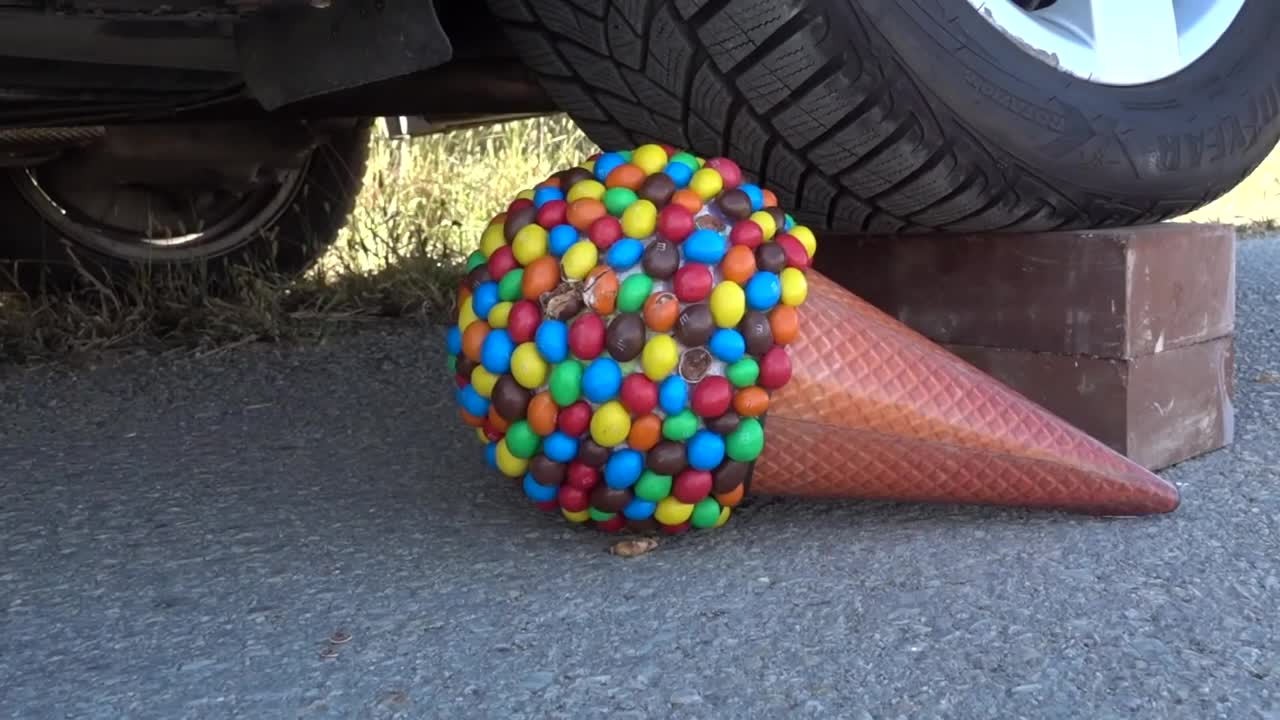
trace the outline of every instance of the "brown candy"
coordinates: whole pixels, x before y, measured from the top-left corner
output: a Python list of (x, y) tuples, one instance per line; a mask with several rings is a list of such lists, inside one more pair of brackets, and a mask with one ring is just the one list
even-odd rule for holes
[(764, 355), (774, 344), (773, 336), (769, 318), (766, 313), (754, 310), (748, 310), (739, 325), (739, 331), (744, 337), (748, 354), (758, 357)]
[(482, 264), (471, 270), (467, 275), (467, 285), (473, 290), (480, 285), (491, 280), (492, 278), (489, 272), (487, 264)]
[(674, 476), (686, 467), (687, 452), (685, 446), (681, 443), (664, 439), (648, 452), (646, 456), (646, 467), (661, 475)]
[(724, 222), (714, 215), (707, 214), (697, 216), (695, 223), (696, 227), (700, 229), (708, 229), (718, 231), (723, 230), (726, 226)]
[(532, 398), (532, 392), (522, 386), (508, 373), (499, 378), (492, 391), (490, 399), (498, 414), (510, 422), (525, 417), (529, 403)]
[(680, 358), (678, 369), (680, 376), (689, 382), (698, 382), (705, 376), (713, 361), (710, 351), (702, 347), (694, 347), (683, 352)]
[(552, 460), (544, 455), (540, 454), (531, 459), (530, 466), (530, 472), (535, 481), (541, 485), (548, 486), (558, 486), (564, 481), (567, 471), (567, 465)]
[(557, 287), (541, 296), (540, 301), (544, 316), (550, 319), (567, 320), (577, 315), (584, 308), (584, 302), (578, 284), (565, 281), (560, 283)]
[(731, 410), (718, 417), (706, 421), (707, 428), (723, 437), (736, 430), (741, 420), (740, 416), (735, 412)]
[(657, 280), (663, 280), (671, 278), (679, 267), (680, 257), (680, 252), (674, 243), (663, 239), (657, 239), (651, 243), (644, 253), (642, 261), (642, 266), (646, 274)]
[(778, 234), (784, 233), (785, 221), (786, 220), (784, 211), (778, 207), (770, 207), (763, 210), (771, 216), (774, 221), (777, 235)]
[(721, 194), (717, 201), (719, 208), (725, 216), (733, 220), (742, 220), (748, 218), (752, 212), (752, 204), (749, 196), (743, 191), (739, 189), (732, 189)]
[(767, 242), (760, 245), (756, 250), (757, 269), (778, 274), (787, 267), (785, 251), (777, 243)]
[(727, 460), (713, 472), (713, 492), (717, 494), (728, 493), (744, 483), (750, 476), (752, 464)]
[(472, 360), (464, 355), (458, 355), (457, 368), (457, 373), (469, 379), (472, 372), (480, 363)]
[(708, 305), (704, 303), (687, 306), (680, 314), (675, 325), (674, 334), (677, 341), (687, 347), (704, 346), (709, 340), (715, 329), (714, 320)]
[(611, 454), (609, 449), (600, 445), (590, 438), (586, 438), (580, 443), (577, 458), (577, 460), (590, 467), (602, 467), (607, 461)]
[(641, 354), (646, 338), (646, 328), (642, 316), (638, 313), (620, 313), (609, 324), (606, 335), (606, 349), (612, 358), (621, 362), (632, 360)]
[(605, 512), (616, 513), (621, 511), (632, 501), (632, 493), (625, 489), (614, 488), (602, 483), (593, 490), (590, 496), (590, 504), (597, 509)]
[(658, 529), (658, 522), (653, 518), (647, 518), (642, 520), (628, 520), (626, 525), (629, 530), (636, 533), (642, 533), (646, 534), (654, 532)]
[(660, 209), (666, 205), (676, 190), (674, 179), (664, 173), (659, 172), (648, 177), (644, 182), (638, 192), (640, 198), (648, 200)]
[(562, 171), (560, 174), (561, 182), (560, 189), (567, 195), (570, 188), (582, 180), (590, 179), (594, 176), (590, 171), (579, 167), (575, 167)]
[(508, 242), (512, 241), (519, 230), (535, 221), (537, 212), (536, 208), (532, 205), (527, 205), (508, 213), (504, 222), (503, 232), (505, 238)]

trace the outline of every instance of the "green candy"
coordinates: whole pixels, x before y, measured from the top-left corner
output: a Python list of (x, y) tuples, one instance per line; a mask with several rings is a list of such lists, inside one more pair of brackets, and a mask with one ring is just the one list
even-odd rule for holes
[(637, 273), (627, 277), (620, 286), (617, 298), (617, 309), (622, 312), (639, 312), (652, 291), (653, 279), (643, 273)]
[(786, 221), (785, 226), (795, 227), (795, 220), (791, 214), (787, 213), (788, 214), (784, 214), (785, 220)]
[(623, 187), (615, 187), (607, 190), (603, 197), (603, 202), (607, 211), (614, 216), (621, 216), (625, 210), (637, 200), (637, 195), (633, 190)]
[(664, 438), (674, 441), (685, 441), (692, 437), (698, 431), (698, 418), (691, 410), (686, 409), (678, 413), (667, 417), (663, 422), (662, 430)]
[(590, 507), (588, 511), (590, 518), (598, 522), (602, 522), (607, 521), (614, 517), (616, 513), (605, 512), (594, 507)]
[(508, 271), (499, 282), (499, 296), (502, 301), (515, 301), (521, 299), (522, 295), (522, 282), (524, 271), (523, 267)]
[(623, 150), (618, 153), (627, 163), (631, 162), (632, 158), (633, 151), (628, 149), (629, 150)]
[(714, 498), (706, 497), (696, 503), (693, 509), (690, 521), (693, 527), (703, 529), (713, 527), (719, 519), (721, 508), (719, 504)]
[(701, 167), (697, 161), (697, 158), (688, 152), (678, 152), (670, 158), (671, 162), (678, 162), (683, 164), (696, 171)]
[(469, 255), (467, 261), (467, 270), (468, 272), (485, 263), (487, 260), (486, 256), (481, 251), (477, 250)]
[(741, 420), (737, 428), (726, 436), (726, 453), (730, 459), (740, 462), (750, 462), (755, 460), (762, 451), (764, 444), (764, 433), (763, 428), (759, 421), (755, 418), (748, 417)]
[(752, 386), (756, 383), (759, 375), (759, 365), (757, 360), (751, 357), (745, 357), (729, 365), (726, 371), (727, 377), (734, 386), (739, 388)]
[(447, 365), (450, 371), (456, 374), (457, 370), (457, 358), (453, 355), (449, 355), (447, 359)]
[(558, 406), (565, 407), (577, 401), (581, 394), (582, 379), (584, 370), (582, 365), (579, 361), (571, 359), (555, 366), (550, 375), (548, 383), (551, 396)]
[(520, 420), (511, 424), (506, 433), (505, 438), (508, 450), (514, 457), (526, 459), (531, 458), (537, 453), (540, 443), (540, 438), (525, 420)]
[(635, 497), (652, 502), (659, 502), (670, 494), (672, 486), (672, 477), (668, 475), (660, 475), (650, 470), (645, 470), (633, 489)]

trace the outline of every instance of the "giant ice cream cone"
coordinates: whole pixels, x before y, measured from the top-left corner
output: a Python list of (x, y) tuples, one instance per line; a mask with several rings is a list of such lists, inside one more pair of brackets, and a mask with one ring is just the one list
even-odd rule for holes
[(623, 529), (676, 531), (722, 526), (747, 493), (1018, 505), (1112, 514), (1164, 513), (1177, 505), (1177, 490), (810, 270), (815, 235), (779, 208), (773, 194), (744, 180), (736, 164), (724, 158), (702, 160), (664, 146), (648, 145), (627, 153), (607, 153), (557, 174), (516, 198), (486, 229), (459, 292), (457, 324), (447, 336), (463, 421), (475, 428), (490, 465), (513, 479), (540, 508), (610, 531)]

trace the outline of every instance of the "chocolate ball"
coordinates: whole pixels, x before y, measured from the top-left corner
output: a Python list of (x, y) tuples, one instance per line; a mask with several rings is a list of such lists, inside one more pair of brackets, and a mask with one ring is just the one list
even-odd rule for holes
[(718, 494), (730, 492), (745, 482), (750, 476), (752, 465), (748, 463), (726, 460), (713, 473), (713, 492)]
[(756, 250), (757, 269), (779, 274), (787, 266), (785, 251), (777, 243), (767, 242), (760, 245)]
[(560, 172), (561, 182), (561, 190), (567, 195), (570, 188), (574, 185), (581, 181), (593, 178), (593, 174), (584, 168), (575, 167)]
[(480, 285), (493, 279), (486, 264), (482, 264), (472, 269), (467, 275), (467, 285), (473, 290)]
[(679, 267), (680, 259), (680, 252), (674, 243), (661, 239), (657, 239), (650, 244), (643, 254), (642, 265), (645, 273), (656, 280), (663, 280), (671, 278)]
[(776, 233), (780, 234), (784, 232), (786, 218), (784, 211), (777, 207), (764, 208), (764, 211), (769, 214), (774, 221), (776, 229)]
[(739, 325), (739, 331), (745, 339), (747, 351), (754, 356), (759, 357), (765, 354), (774, 344), (769, 318), (766, 313), (754, 310), (748, 310)]
[(722, 213), (727, 217), (736, 221), (748, 218), (752, 212), (752, 204), (749, 196), (743, 191), (739, 189), (733, 189), (722, 193), (716, 202)]
[(683, 443), (667, 440), (663, 440), (648, 452), (645, 465), (656, 473), (663, 475), (673, 476), (685, 468), (687, 460), (687, 451)]
[(575, 283), (562, 282), (556, 288), (543, 294), (539, 299), (545, 317), (550, 319), (567, 320), (577, 315), (584, 308), (584, 302), (579, 288)]
[(696, 383), (705, 377), (713, 361), (711, 353), (703, 347), (694, 347), (684, 351), (681, 355), (678, 366), (678, 371), (681, 377), (687, 381)]
[(615, 360), (622, 362), (633, 360), (641, 353), (646, 340), (646, 329), (643, 318), (639, 313), (620, 313), (609, 324), (606, 335), (606, 349)]
[(655, 532), (658, 528), (658, 524), (654, 518), (647, 518), (642, 520), (627, 520), (627, 528), (632, 532), (644, 534), (649, 534)]
[(503, 233), (505, 238), (508, 242), (512, 241), (519, 230), (535, 221), (537, 210), (533, 205), (527, 205), (507, 214), (504, 223)]
[(590, 467), (603, 467), (608, 460), (611, 454), (609, 449), (600, 445), (590, 438), (585, 438), (579, 445), (577, 460)]
[(648, 200), (660, 209), (667, 204), (677, 188), (673, 179), (662, 171), (648, 177), (642, 185), (638, 193), (639, 198)]
[(706, 427), (719, 435), (724, 436), (736, 430), (741, 420), (740, 416), (735, 412), (731, 410), (715, 418), (706, 421)]
[(532, 392), (521, 386), (510, 374), (505, 374), (498, 379), (491, 393), (491, 403), (501, 417), (509, 421), (514, 421), (525, 417), (528, 405), (532, 398)]
[(620, 512), (632, 501), (632, 493), (626, 489), (613, 488), (601, 482), (592, 492), (590, 496), (590, 504), (599, 510), (612, 513)]
[(474, 361), (464, 355), (458, 355), (457, 367), (456, 369), (458, 374), (469, 379), (470, 379), (472, 371), (481, 364)]
[(530, 473), (536, 482), (545, 486), (559, 486), (565, 479), (567, 468), (566, 464), (554, 461), (544, 455), (538, 454), (530, 462)]
[(714, 320), (708, 305), (704, 303), (687, 306), (679, 315), (674, 330), (674, 335), (677, 341), (687, 347), (701, 346), (706, 344), (715, 330)]

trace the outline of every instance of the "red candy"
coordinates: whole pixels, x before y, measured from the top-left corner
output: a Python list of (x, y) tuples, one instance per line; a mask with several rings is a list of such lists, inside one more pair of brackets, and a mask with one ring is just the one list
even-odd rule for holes
[(682, 503), (694, 504), (708, 496), (713, 486), (713, 477), (711, 472), (686, 468), (675, 477), (672, 489), (672, 495)]
[(455, 377), (455, 382), (459, 388), (466, 387), (470, 382), (469, 378), (464, 376), (458, 373)]
[(526, 198), (516, 198), (508, 207), (506, 212), (509, 215), (520, 209), (533, 206), (533, 200)]
[(600, 470), (589, 466), (579, 461), (574, 461), (569, 464), (564, 482), (562, 487), (572, 487), (588, 494), (600, 481)]
[(488, 423), (485, 424), (484, 431), (486, 436), (491, 442), (495, 442), (502, 438), (505, 434), (505, 432), (500, 430)]
[(683, 302), (690, 303), (700, 302), (710, 295), (714, 282), (714, 278), (708, 266), (700, 263), (687, 263), (678, 269), (673, 278), (673, 289), (678, 299)]
[(548, 230), (567, 222), (567, 203), (563, 200), (552, 200), (543, 204), (538, 210), (536, 216), (536, 220), (537, 224)]
[(742, 173), (740, 168), (733, 160), (723, 157), (717, 157), (707, 160), (706, 166), (717, 170), (723, 179), (723, 187), (727, 189), (735, 188), (742, 183)]
[(511, 340), (517, 344), (532, 341), (542, 318), (542, 314), (537, 304), (528, 300), (519, 300), (512, 306), (508, 318), (507, 330)]
[(745, 245), (753, 250), (761, 244), (764, 240), (763, 231), (758, 224), (749, 220), (743, 220), (734, 224), (729, 235), (729, 240), (732, 245)]
[(589, 505), (589, 493), (576, 487), (568, 485), (562, 485), (558, 492), (558, 500), (561, 507), (565, 510), (572, 512), (580, 512), (588, 509)]
[(601, 250), (606, 250), (623, 237), (623, 231), (620, 221), (615, 216), (605, 215), (592, 222), (588, 229), (588, 239)]
[(620, 392), (620, 399), (622, 403), (631, 413), (633, 417), (644, 415), (650, 412), (657, 406), (659, 393), (656, 384), (643, 374), (639, 373), (631, 373), (623, 381)]
[[(716, 418), (727, 412), (732, 402), (733, 394), (733, 388), (730, 382), (723, 376), (709, 376), (704, 379), (694, 388), (690, 403), (692, 411), (697, 415), (703, 418)], [(763, 377), (763, 361), (760, 373)]]
[(605, 532), (612, 533), (620, 531), (626, 525), (626, 517), (619, 513), (605, 521), (599, 521), (595, 522), (595, 527), (600, 530)]
[(606, 328), (603, 321), (597, 313), (587, 313), (574, 320), (569, 329), (568, 343), (573, 356), (583, 360), (590, 360), (596, 358), (604, 349), (606, 337)]
[(558, 500), (554, 499), (547, 501), (534, 503), (539, 510), (546, 512), (550, 512), (558, 510), (560, 507)]
[(810, 263), (810, 258), (802, 243), (794, 237), (788, 234), (781, 234), (774, 237), (774, 242), (780, 246), (783, 250), (789, 267), (804, 269), (808, 267)]
[(579, 437), (585, 433), (589, 427), (592, 414), (591, 406), (586, 401), (579, 401), (560, 410), (557, 417), (557, 425), (560, 431), (572, 437)]
[(689, 530), (691, 526), (691, 522), (687, 521), (678, 525), (669, 525), (659, 524), (663, 533), (670, 535), (677, 535), (685, 532)]
[(761, 387), (770, 390), (775, 390), (786, 384), (791, 377), (792, 373), (791, 363), (786, 348), (775, 346), (766, 352), (759, 362), (759, 374), (757, 382)]
[(693, 215), (687, 208), (673, 203), (663, 208), (658, 214), (656, 222), (656, 231), (659, 237), (677, 243), (681, 242), (695, 230), (695, 220)]
[(487, 263), (488, 270), (491, 277), (494, 281), (498, 281), (508, 272), (518, 267), (518, 262), (514, 257), (511, 247), (507, 245), (503, 245), (495, 251), (489, 257)]

